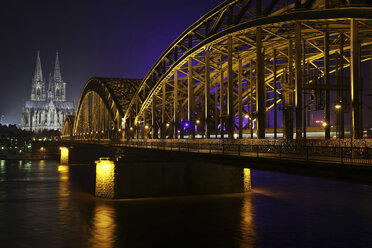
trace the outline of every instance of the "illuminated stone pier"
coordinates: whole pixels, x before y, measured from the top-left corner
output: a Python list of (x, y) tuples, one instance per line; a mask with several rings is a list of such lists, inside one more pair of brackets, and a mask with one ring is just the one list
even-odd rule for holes
[(148, 197), (173, 196), (203, 194), (240, 193), (249, 192), (251, 188), (250, 169), (225, 166), (209, 163), (202, 163), (198, 162), (192, 163), (177, 162), (171, 163), (115, 163), (108, 158), (101, 158), (96, 163), (96, 171), (95, 196), (103, 198), (129, 198)]

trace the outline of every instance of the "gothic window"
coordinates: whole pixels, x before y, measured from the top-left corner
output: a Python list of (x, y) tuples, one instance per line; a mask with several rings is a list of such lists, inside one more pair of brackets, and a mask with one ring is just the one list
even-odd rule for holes
[(60, 92), (58, 88), (56, 91), (56, 96), (59, 96), (60, 94)]
[(37, 88), (36, 93), (37, 96), (41, 95), (40, 90), (40, 88)]

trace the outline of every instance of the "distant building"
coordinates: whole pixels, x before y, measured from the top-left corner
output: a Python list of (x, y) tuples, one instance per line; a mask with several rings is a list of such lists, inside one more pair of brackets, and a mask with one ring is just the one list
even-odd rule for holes
[(47, 90), (43, 78), (39, 50), (37, 56), (35, 72), (32, 82), (31, 99), (24, 102), (21, 123), (21, 129), (29, 131), (40, 132), (44, 130), (61, 130), (64, 120), (67, 115), (74, 115), (74, 106), (72, 102), (66, 101), (66, 82), (62, 81), (58, 51), (56, 54), (55, 66), (53, 76), (49, 73), (49, 84)]

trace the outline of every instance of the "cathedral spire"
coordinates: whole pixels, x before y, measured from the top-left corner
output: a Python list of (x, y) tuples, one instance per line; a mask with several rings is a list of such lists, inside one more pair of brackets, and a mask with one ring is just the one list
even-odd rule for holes
[(40, 57), (40, 53), (38, 49), (37, 54), (36, 66), (35, 68), (34, 81), (43, 81), (42, 71)]
[(56, 58), (54, 71), (54, 75), (53, 75), (55, 83), (56, 82), (60, 82), (62, 81), (61, 74), (60, 66), (59, 61), (59, 54), (57, 50), (56, 54)]

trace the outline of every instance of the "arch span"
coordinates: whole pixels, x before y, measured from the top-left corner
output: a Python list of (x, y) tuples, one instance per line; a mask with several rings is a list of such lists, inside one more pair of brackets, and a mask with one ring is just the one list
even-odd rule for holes
[(78, 139), (115, 139), (120, 138), (121, 132), (121, 125), (124, 114), (132, 98), (136, 91), (141, 80), (135, 79), (109, 78), (100, 78), (96, 77), (88, 80), (81, 95), (77, 109), (73, 129), (73, 136)]
[(62, 128), (61, 137), (63, 139), (73, 139), (73, 129), (74, 125), (75, 117), (74, 115), (69, 115), (65, 117), (64, 123)]

